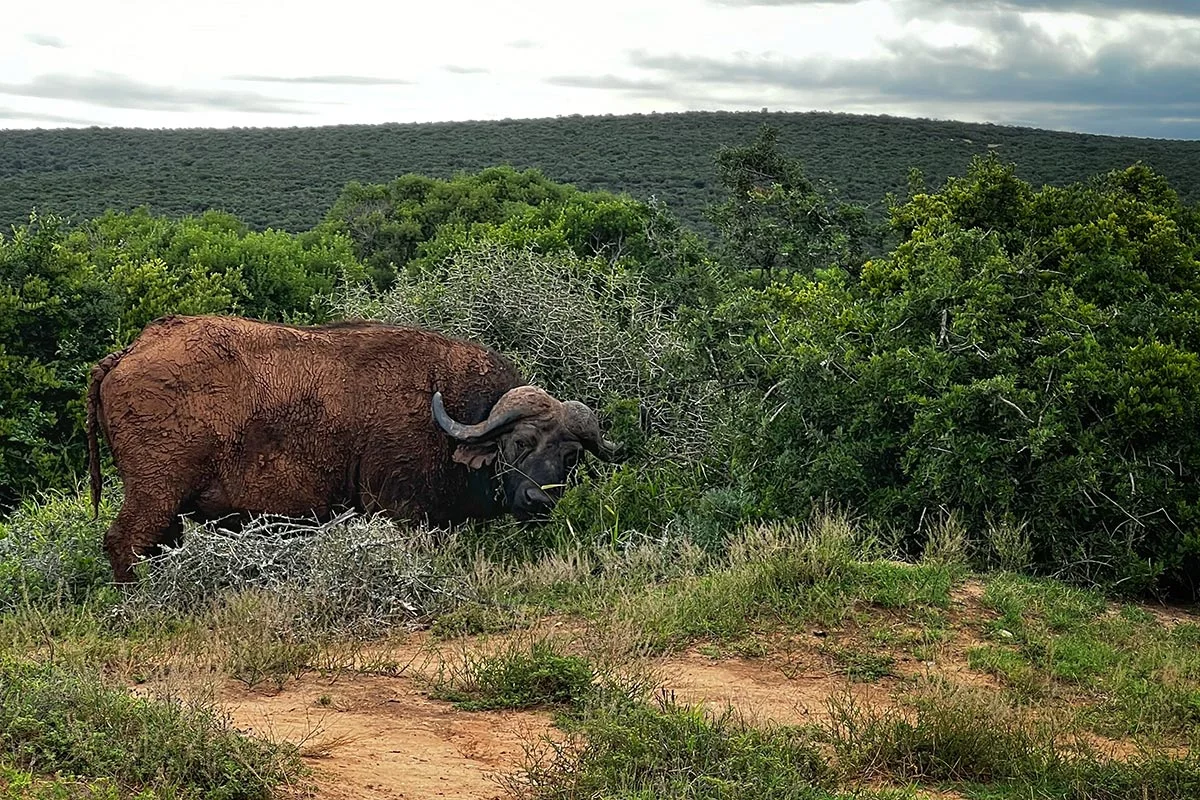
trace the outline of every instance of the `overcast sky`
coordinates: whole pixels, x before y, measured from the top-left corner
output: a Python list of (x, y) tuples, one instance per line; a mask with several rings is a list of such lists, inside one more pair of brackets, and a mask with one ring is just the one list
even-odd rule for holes
[(0, 127), (21, 128), (91, 125), (153, 127), (277, 126), (540, 117), (560, 115), (697, 110), (825, 110), (981, 121), (1123, 135), (1200, 139), (1200, 0), (608, 0), (604, 3), (563, 0), (284, 1), (278, 0), (123, 0), (109, 1), (6, 2), (0, 34)]

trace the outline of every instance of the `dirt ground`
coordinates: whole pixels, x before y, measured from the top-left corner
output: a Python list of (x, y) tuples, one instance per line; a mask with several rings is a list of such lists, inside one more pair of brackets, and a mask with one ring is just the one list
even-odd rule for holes
[[(281, 691), (251, 690), (232, 680), (220, 690), (220, 699), (239, 728), (273, 739), (296, 743), (315, 776), (317, 799), (330, 800), (456, 797), (477, 800), (506, 797), (497, 778), (519, 772), (527, 748), (555, 735), (549, 712), (462, 712), (449, 703), (428, 699), (427, 686), (415, 673), (391, 677), (350, 673), (333, 678), (312, 675), (288, 682)], [(825, 701), (832, 693), (850, 690), (860, 702), (886, 702), (891, 692), (885, 684), (856, 684), (822, 667), (819, 658), (799, 667), (793, 657), (714, 659), (694, 651), (648, 664), (665, 689), (682, 702), (701, 703), (719, 712), (731, 705), (752, 722), (790, 724), (809, 723), (825, 713)]]
[(446, 703), (429, 700), (414, 679), (404, 676), (393, 678), (350, 674), (334, 680), (307, 677), (287, 685), (280, 693), (269, 695), (254, 693), (230, 684), (223, 700), (239, 726), (270, 738), (298, 743), (307, 763), (314, 771), (318, 797), (333, 800), (455, 797), (478, 800), (505, 796), (494, 777), (517, 770), (522, 760), (525, 745), (546, 734), (551, 724), (549, 714), (529, 712), (461, 712)]
[[(429, 667), (464, 650), (491, 650), (506, 637), (488, 637), (437, 644), (420, 632), (385, 644), (392, 662), (407, 665), (398, 676), (345, 672), (334, 677), (311, 674), (286, 682), (282, 689), (248, 688), (232, 679), (217, 687), (218, 698), (239, 727), (272, 739), (296, 743), (313, 773), (315, 785), (296, 790), (297, 797), (331, 800), (453, 797), (474, 800), (507, 797), (499, 779), (518, 774), (528, 749), (558, 735), (550, 713), (538, 711), (467, 712), (428, 697)], [(966, 650), (980, 642), (980, 586), (970, 583), (954, 592), (949, 633), (925, 660), (902, 656), (894, 662), (892, 674), (872, 682), (853, 682), (829, 652), (864, 631), (802, 631), (787, 639), (771, 641), (766, 653), (750, 658), (712, 652), (701, 646), (640, 664), (656, 685), (682, 702), (703, 704), (718, 713), (731, 706), (749, 721), (759, 724), (802, 724), (822, 721), (828, 714), (830, 697), (851, 698), (857, 704), (888, 706), (922, 678), (935, 677), (973, 686), (998, 686), (994, 679), (966, 667)], [(584, 642), (590, 632), (551, 621), (558, 634)], [(1152, 609), (1168, 625), (1188, 616), (1172, 609)], [(870, 622), (873, 629), (894, 624), (885, 613)], [(951, 798), (957, 795), (932, 793), (928, 797)], [(905, 623), (897, 616), (896, 631)]]

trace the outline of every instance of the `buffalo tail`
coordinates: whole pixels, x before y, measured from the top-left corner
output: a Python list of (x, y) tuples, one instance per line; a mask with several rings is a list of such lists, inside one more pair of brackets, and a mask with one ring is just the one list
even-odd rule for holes
[(87, 394), (86, 415), (86, 433), (88, 452), (91, 500), (93, 508), (93, 519), (98, 518), (98, 511), (101, 498), (102, 484), (101, 467), (98, 434), (98, 416), (100, 412), (100, 390), (103, 379), (107, 374), (119, 361), (126, 351), (122, 351), (105, 357), (92, 368)]

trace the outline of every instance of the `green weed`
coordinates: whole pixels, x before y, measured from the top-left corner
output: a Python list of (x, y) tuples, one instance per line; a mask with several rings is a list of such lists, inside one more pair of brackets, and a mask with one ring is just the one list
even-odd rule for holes
[(276, 787), (289, 783), (302, 772), (295, 750), (238, 734), (227, 719), (211, 706), (137, 698), (121, 688), (104, 684), (96, 675), (68, 667), (0, 660), (0, 747), (14, 765), (37, 774), (79, 776), (89, 781), (108, 778), (124, 786), (152, 788), (169, 796), (231, 800), (268, 798)]
[(480, 710), (545, 707), (567, 709), (580, 704), (591, 696), (597, 673), (591, 663), (583, 657), (566, 653), (559, 644), (550, 639), (540, 638), (525, 646), (515, 641), (493, 654), (465, 653), (457, 663), (442, 663), (432, 681), (434, 698), (451, 701), (463, 710)]
[(891, 656), (869, 652), (864, 650), (852, 648), (829, 648), (828, 653), (851, 680), (863, 682), (874, 682), (895, 674), (893, 670), (895, 662)]

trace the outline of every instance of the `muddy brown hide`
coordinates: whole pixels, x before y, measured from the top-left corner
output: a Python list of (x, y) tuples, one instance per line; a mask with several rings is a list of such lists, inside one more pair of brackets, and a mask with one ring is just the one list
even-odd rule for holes
[(135, 559), (180, 536), (182, 513), (199, 520), (262, 513), (326, 517), (342, 506), (442, 524), (499, 513), (486, 483), (471, 480), (468, 468), (451, 460), (454, 443), (433, 423), (430, 409), (433, 392), (441, 392), (447, 412), (466, 423), (482, 421), (502, 394), (524, 382), (509, 362), (486, 348), (422, 330), (363, 323), (301, 328), (234, 318), (172, 317), (153, 322), (129, 348), (102, 361), (93, 369), (88, 408), (94, 503), (100, 494), (97, 425), (109, 443), (126, 494), (118, 516), (106, 535), (105, 546), (117, 580), (130, 580)]

